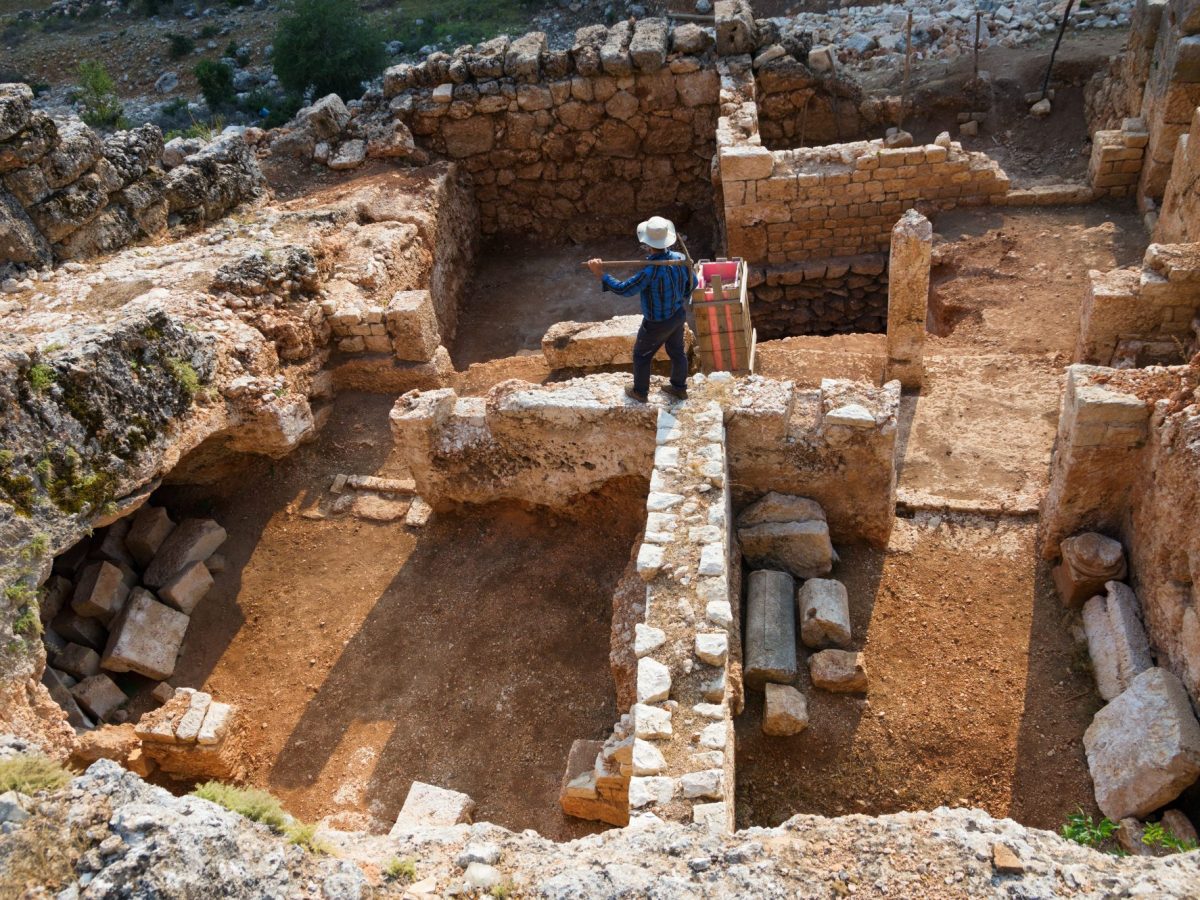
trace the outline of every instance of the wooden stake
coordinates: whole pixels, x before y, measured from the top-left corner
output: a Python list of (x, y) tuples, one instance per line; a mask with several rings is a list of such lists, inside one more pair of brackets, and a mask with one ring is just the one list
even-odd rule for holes
[(1045, 99), (1048, 91), (1048, 86), (1055, 57), (1064, 33), (1068, 18), (1073, 6), (1074, 0), (1068, 0), (1052, 50), (1042, 86), (1040, 99)]
[(975, 19), (974, 60), (974, 75), (978, 77), (979, 67), (979, 51), (982, 13), (976, 10)]

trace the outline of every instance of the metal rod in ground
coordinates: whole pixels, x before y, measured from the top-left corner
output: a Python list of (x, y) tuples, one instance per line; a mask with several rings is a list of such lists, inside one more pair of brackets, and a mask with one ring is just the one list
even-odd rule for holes
[(976, 10), (975, 19), (974, 58), (973, 66), (974, 68), (974, 75), (978, 77), (979, 67), (979, 54), (982, 12)]
[(1052, 50), (1042, 85), (1040, 99), (1045, 99), (1047, 95), (1048, 87), (1055, 56), (1063, 36), (1068, 19), (1075, 0), (1068, 0)]
[(905, 111), (907, 105), (911, 67), (913, 14), (910, 10), (907, 17), (906, 29), (905, 62), (900, 109), (898, 114), (897, 129), (902, 131)]
[(666, 17), (676, 20), (694, 22), (701, 22), (710, 24), (715, 23), (715, 15), (710, 15), (668, 12)]

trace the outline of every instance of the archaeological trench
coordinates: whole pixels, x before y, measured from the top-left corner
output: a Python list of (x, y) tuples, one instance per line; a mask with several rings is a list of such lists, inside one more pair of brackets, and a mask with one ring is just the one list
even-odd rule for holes
[[(106, 137), (36, 110), (26, 85), (0, 85), (0, 550), (6, 599), (0, 614), (0, 754), (43, 753), (81, 773), (65, 791), (0, 796), (0, 866), (13, 867), (35, 825), (76, 851), (72, 879), (27, 896), (89, 897), (467, 895), (551, 896), (1200, 896), (1200, 853), (1161, 854), (1139, 838), (1154, 823), (1186, 845), (1200, 819), (1200, 317), (1200, 5), (1192, 0), (1138, 0), (1124, 48), (1103, 71), (1057, 88), (1083, 96), (1091, 157), (1073, 178), (1028, 181), (949, 134), (995, 114), (1001, 88), (978, 76), (909, 104), (864, 90), (827, 49), (784, 39), (743, 2), (717, 2), (715, 27), (650, 19), (580, 29), (572, 49), (553, 50), (537, 32), (393, 67), (361, 100), (320, 99), (279, 130), (236, 129), (182, 154), (151, 126)], [(694, 353), (687, 401), (654, 390), (645, 406), (625, 397), (637, 306), (599, 291), (580, 260), (633, 253), (632, 227), (654, 213), (675, 218), (694, 258), (743, 258), (756, 337), (752, 375)], [(265, 789), (318, 832), (317, 854), (188, 792), (207, 780)], [(1099, 852), (1055, 834), (1074, 812), (1117, 821), (1123, 854)], [(409, 880), (385, 877), (395, 859), (413, 862)]]

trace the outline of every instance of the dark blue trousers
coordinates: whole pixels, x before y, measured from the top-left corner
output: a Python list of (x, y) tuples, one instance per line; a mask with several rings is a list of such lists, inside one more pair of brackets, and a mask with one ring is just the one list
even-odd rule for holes
[(671, 385), (684, 390), (687, 384), (688, 366), (684, 338), (684, 331), (686, 320), (686, 307), (682, 307), (668, 319), (657, 321), (644, 318), (638, 332), (633, 352), (634, 391), (644, 396), (648, 394), (650, 382), (652, 360), (659, 349), (665, 345), (671, 361)]

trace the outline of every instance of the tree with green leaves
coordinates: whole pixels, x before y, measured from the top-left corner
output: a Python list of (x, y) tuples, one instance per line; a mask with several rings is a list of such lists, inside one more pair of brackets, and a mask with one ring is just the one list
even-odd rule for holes
[(363, 83), (379, 74), (385, 66), (386, 56), (383, 45), (353, 0), (295, 0), (288, 14), (281, 21), (273, 43), (274, 72), (287, 90), (301, 95), (311, 89), (317, 97), (335, 92), (348, 100), (361, 95)]

